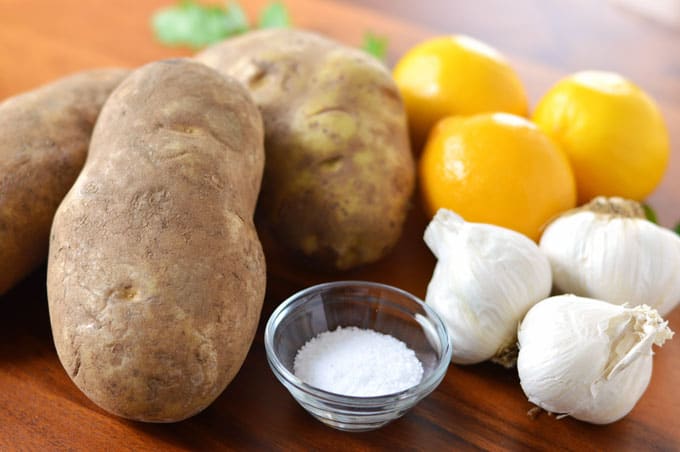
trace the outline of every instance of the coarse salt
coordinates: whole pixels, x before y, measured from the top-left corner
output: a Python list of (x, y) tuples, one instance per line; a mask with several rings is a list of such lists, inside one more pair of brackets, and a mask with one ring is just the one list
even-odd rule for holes
[(351, 396), (376, 396), (394, 393), (407, 389), (419, 383), (423, 375), (423, 367), (413, 351), (403, 342), (390, 335), (379, 333), (373, 330), (354, 327), (339, 327), (335, 330), (322, 333), (305, 343), (298, 351), (294, 360), (294, 374), (304, 382), (317, 388), (333, 393)]

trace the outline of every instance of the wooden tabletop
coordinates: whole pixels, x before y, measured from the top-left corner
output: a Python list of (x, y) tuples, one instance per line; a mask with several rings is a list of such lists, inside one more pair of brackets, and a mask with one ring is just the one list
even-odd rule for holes
[[(268, 253), (268, 290), (257, 337), (238, 376), (208, 409), (187, 421), (165, 425), (135, 423), (110, 416), (90, 402), (69, 379), (59, 363), (51, 340), (43, 268), (0, 299), (0, 450), (214, 450), (229, 449), (268, 450), (314, 449), (509, 450), (680, 450), (680, 336), (656, 351), (652, 383), (634, 410), (623, 420), (608, 426), (595, 426), (570, 419), (558, 420), (544, 413), (533, 419), (526, 414), (532, 407), (521, 391), (516, 372), (493, 365), (451, 366), (441, 386), (402, 418), (375, 432), (351, 434), (330, 429), (308, 415), (276, 380), (266, 362), (262, 336), (264, 323), (277, 304), (301, 287), (333, 279), (367, 279), (396, 285), (423, 297), (435, 262), (421, 240), (426, 221), (416, 200), (399, 245), (386, 260), (360, 270), (338, 275), (315, 274), (289, 265), (282, 256)], [(658, 100), (670, 131), (673, 150), (669, 171), (659, 189), (649, 198), (665, 226), (680, 220), (680, 29), (638, 14), (616, 2), (577, 0), (544, 2), (539, 0), (429, 1), (354, 0), (350, 1), (286, 0), (296, 25), (320, 31), (355, 46), (367, 30), (390, 37), (389, 62), (393, 63), (409, 46), (431, 35), (464, 32), (497, 47), (509, 57), (522, 77), (533, 104), (544, 91), (560, 77), (583, 68), (617, 70), (632, 79)], [(169, 49), (154, 42), (148, 24), (151, 13), (166, 2), (159, 0), (80, 1), (76, 0), (0, 0), (0, 100), (80, 69), (107, 66), (135, 66), (164, 57), (191, 54), (188, 50)], [(252, 18), (265, 1), (241, 1)], [(671, 327), (680, 332), (680, 308), (668, 316)]]

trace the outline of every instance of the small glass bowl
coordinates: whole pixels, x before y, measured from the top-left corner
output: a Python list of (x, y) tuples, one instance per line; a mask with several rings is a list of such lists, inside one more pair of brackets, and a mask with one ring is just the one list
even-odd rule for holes
[[(298, 292), (283, 302), (272, 314), (267, 323), (265, 333), (265, 347), (269, 364), (274, 374), (301, 406), (322, 422), (336, 429), (347, 431), (366, 431), (376, 429), (401, 416), (440, 384), (448, 368), (451, 357), (451, 348), (447, 331), (443, 321), (432, 309), (410, 293), (394, 287), (378, 283), (358, 281), (341, 281), (317, 285)], [(297, 351), (309, 340), (323, 332), (349, 326), (370, 329), (392, 336), (402, 341), (415, 352), (423, 367), (424, 373), (420, 383), (403, 391), (386, 395), (367, 397), (350, 396), (332, 393), (308, 385), (294, 375), (293, 364)]]

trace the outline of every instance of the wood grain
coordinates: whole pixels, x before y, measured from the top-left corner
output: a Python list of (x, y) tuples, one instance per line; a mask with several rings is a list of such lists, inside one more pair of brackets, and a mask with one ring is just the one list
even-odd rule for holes
[[(277, 304), (296, 290), (314, 283), (335, 279), (367, 279), (396, 285), (423, 297), (435, 261), (420, 239), (427, 221), (415, 200), (401, 242), (388, 258), (377, 264), (340, 275), (315, 274), (290, 264), (286, 256), (270, 252), (267, 296), (257, 337), (241, 372), (218, 400), (202, 413), (186, 421), (171, 425), (139, 424), (112, 417), (93, 405), (72, 383), (62, 369), (52, 345), (46, 300), (44, 268), (0, 299), (0, 450), (322, 450), (406, 450), (680, 450), (680, 341), (676, 338), (657, 351), (651, 385), (632, 413), (623, 420), (608, 426), (594, 426), (569, 419), (558, 420), (544, 413), (533, 420), (526, 414), (530, 407), (519, 386), (516, 372), (489, 364), (451, 367), (442, 385), (402, 419), (371, 433), (347, 434), (325, 427), (299, 407), (267, 368), (262, 337), (264, 323)], [(668, 226), (680, 218), (680, 36), (677, 30), (661, 27), (604, 2), (517, 0), (511, 3), (500, 0), (419, 2), (376, 0), (360, 1), (286, 0), (297, 25), (321, 31), (356, 46), (366, 29), (389, 36), (391, 62), (410, 46), (430, 35), (465, 31), (499, 48), (513, 61), (534, 103), (543, 91), (566, 73), (585, 68), (615, 69), (631, 77), (659, 100), (670, 131), (673, 149), (669, 173), (651, 200)], [(165, 48), (154, 42), (147, 23), (153, 10), (167, 3), (161, 0), (84, 1), (0, 0), (0, 100), (77, 70), (105, 66), (135, 66), (164, 57), (192, 54), (190, 50)], [(267, 2), (241, 1), (251, 18)], [(680, 331), (680, 309), (668, 316), (672, 327)]]

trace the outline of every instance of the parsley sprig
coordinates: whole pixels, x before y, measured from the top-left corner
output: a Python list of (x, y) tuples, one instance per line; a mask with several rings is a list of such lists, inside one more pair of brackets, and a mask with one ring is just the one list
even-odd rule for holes
[[(192, 0), (180, 0), (177, 4), (157, 11), (153, 16), (151, 21), (153, 30), (156, 37), (161, 43), (171, 46), (187, 46), (197, 49), (217, 42), (229, 37), (243, 33), (251, 28), (246, 15), (239, 3), (235, 1), (229, 1), (223, 5), (211, 4), (205, 4)], [(262, 10), (258, 24), (260, 28), (287, 27), (292, 24), (287, 9), (283, 3), (277, 1), (271, 3)]]
[(388, 40), (386, 37), (377, 35), (369, 31), (364, 34), (363, 43), (361, 47), (363, 50), (372, 55), (381, 61), (385, 61), (387, 54), (388, 44)]
[[(199, 49), (227, 38), (246, 32), (251, 28), (244, 10), (236, 0), (230, 0), (222, 5), (201, 3), (195, 0), (179, 0), (175, 5), (161, 9), (155, 12), (150, 21), (157, 41), (169, 46), (188, 46), (195, 49)], [(282, 1), (273, 1), (260, 11), (256, 28), (292, 27), (292, 22), (288, 9)], [(364, 36), (361, 48), (378, 59), (383, 61), (387, 58), (388, 39), (369, 31)]]

